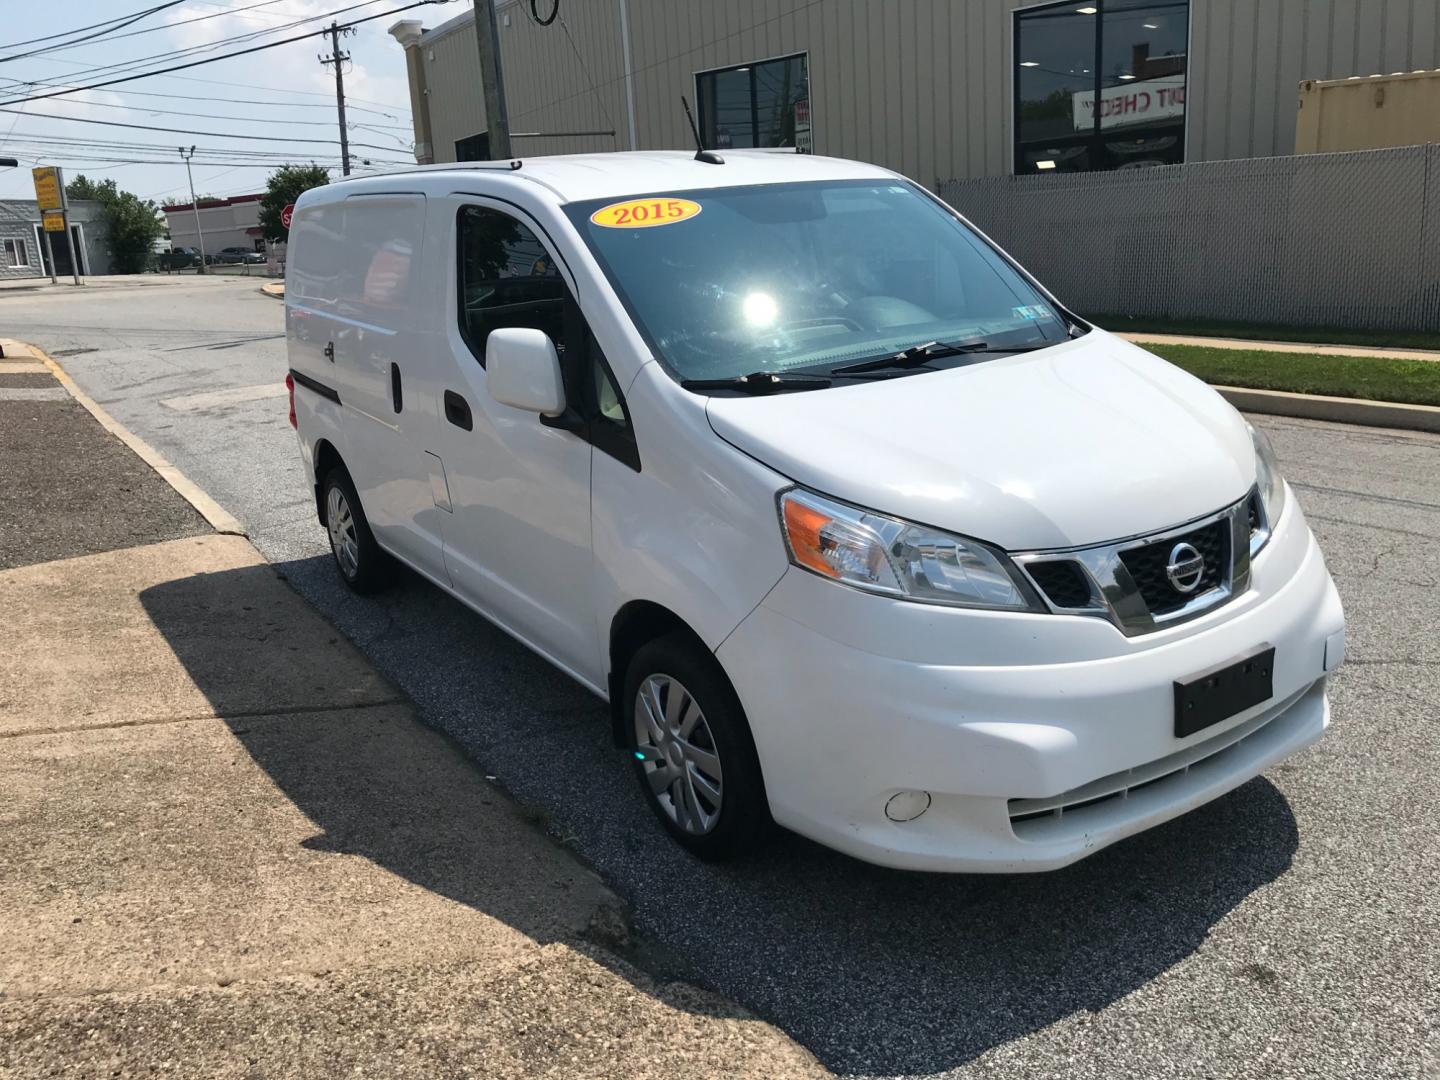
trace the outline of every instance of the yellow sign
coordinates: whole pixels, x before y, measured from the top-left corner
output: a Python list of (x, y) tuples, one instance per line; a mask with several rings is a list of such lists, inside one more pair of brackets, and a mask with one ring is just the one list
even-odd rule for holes
[(60, 170), (55, 167), (39, 167), (31, 170), (40, 211), (60, 210), (63, 206), (63, 196), (60, 179)]
[(594, 225), (611, 228), (642, 228), (674, 224), (700, 214), (702, 210), (700, 204), (686, 199), (652, 197), (609, 204), (594, 212), (589, 219)]
[(48, 210), (43, 212), (42, 218), (45, 232), (65, 232), (65, 215), (63, 211), (57, 210)]

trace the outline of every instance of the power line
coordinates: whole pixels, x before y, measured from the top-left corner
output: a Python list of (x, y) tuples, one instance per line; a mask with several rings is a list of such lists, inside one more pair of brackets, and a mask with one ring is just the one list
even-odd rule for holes
[[(290, 108), (332, 109), (334, 105), (326, 103), (310, 103), (253, 99), (225, 98), (226, 103), (260, 105)], [(195, 94), (176, 94), (128, 89), (109, 92), (116, 95), (151, 97), (189, 101), (195, 101)], [(163, 112), (166, 110), (148, 109), (143, 106), (130, 106), (77, 98), (73, 103), (141, 111)], [(21, 81), (0, 76), (15, 87), (22, 86), (34, 86), (59, 89), (64, 88), (64, 84), (42, 81)], [(350, 96), (347, 100), (347, 109), (397, 119), (397, 115), (375, 109), (360, 108), (349, 103), (358, 100)], [(246, 85), (242, 84), (216, 83), (212, 80), (186, 79), (186, 81), (209, 83), (216, 85)], [(412, 130), (409, 126), (396, 125), (403, 130)], [(311, 93), (297, 90), (293, 93)], [(184, 77), (169, 76), (180, 80)]]
[(132, 15), (138, 18), (168, 7), (175, 6), (184, 0), (175, 0), (171, 3), (166, 3), (145, 10), (139, 13), (117, 16), (101, 22), (74, 29), (3, 45), (0, 48), (14, 48), (67, 36), (110, 25), (125, 19), (130, 19)]
[[(218, 132), (190, 129), (180, 129), (161, 126), (137, 124), (91, 118), (62, 116), (50, 113), (36, 113), (0, 107), (0, 112), (7, 113), (20, 112), (25, 116), (48, 119), (58, 119), (66, 122), (92, 124), (111, 127), (164, 132), (174, 134), (196, 135), (240, 139), (250, 141), (299, 143), (319, 145), (342, 145), (340, 140), (321, 139), (288, 136), (281, 140), (272, 135), (254, 135), (230, 132)], [(352, 145), (372, 149), (394, 149), (363, 143), (355, 143)]]
[[(319, 30), (207, 59), (193, 61), (168, 68), (134, 74), (74, 88), (0, 101), (0, 106), (4, 106), (68, 95), (85, 90), (91, 90), (213, 63), (246, 55), (325, 34), (328, 30)], [(346, 26), (354, 26), (419, 7), (451, 2), (449, 0), (416, 0), (416, 2), (373, 15), (353, 20)]]
[[(172, 146), (162, 144), (62, 139), (45, 136), (23, 136), (0, 140), (0, 144), (11, 150), (26, 148), (57, 152), (84, 153), (104, 152), (114, 156), (131, 156), (147, 153), (168, 153), (174, 151)], [(316, 156), (308, 152), (284, 151), (255, 151), (238, 148), (212, 145), (198, 150), (201, 155), (220, 156), (264, 162), (282, 162), (305, 156)], [(334, 157), (333, 153), (318, 155), (326, 158)]]
[[(240, 8), (222, 10), (209, 14), (167, 23), (160, 26), (146, 28), (123, 34), (117, 34), (107, 39), (112, 42), (131, 37), (160, 31), (230, 15), (240, 17), (242, 12), (272, 5), (285, 0), (260, 0), (260, 2)], [(47, 53), (62, 51), (85, 44), (86, 40), (57, 45), (38, 51)]]
[[(167, 0), (169, 1), (127, 17), (122, 16), (118, 24), (86, 36), (75, 41), (53, 46), (49, 46), (23, 53), (0, 57), (0, 64), (31, 57), (72, 45), (78, 45), (94, 39), (104, 37), (115, 30), (121, 29), (150, 15), (182, 3), (185, 0)], [(69, 33), (78, 33), (81, 31), (72, 31)], [(88, 27), (84, 29), (92, 29), (95, 27)]]
[[(94, 101), (60, 100), (56, 104), (77, 104), (92, 107), (100, 107), (138, 113), (181, 116), (210, 119), (222, 119), (234, 121), (270, 125), (332, 126), (328, 121), (308, 121), (240, 116), (172, 110), (143, 106), (136, 106)], [(401, 125), (364, 125), (378, 130), (384, 128), (402, 131), (412, 131), (409, 127)], [(359, 124), (351, 124), (352, 127), (359, 127)], [(54, 114), (58, 118), (61, 114)]]
[(76, 74), (75, 79), (86, 79), (105, 74), (122, 74), (126, 72), (140, 70), (142, 66), (154, 61), (203, 54), (228, 45), (254, 40), (324, 18), (379, 3), (383, 0), (362, 0), (325, 15), (303, 17), (291, 22), (178, 49), (167, 50), (158, 53), (88, 68)]

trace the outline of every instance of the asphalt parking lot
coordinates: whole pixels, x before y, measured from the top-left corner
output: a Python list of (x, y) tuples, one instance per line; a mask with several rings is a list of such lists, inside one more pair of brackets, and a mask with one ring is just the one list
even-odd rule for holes
[[(1213, 804), (1053, 875), (943, 878), (878, 870), (785, 835), (757, 860), (717, 869), (693, 862), (660, 833), (609, 737), (603, 707), (581, 689), (430, 586), (411, 579), (380, 599), (360, 600), (341, 588), (304, 484), (282, 397), (265, 394), (285, 373), (282, 305), (242, 282), (0, 299), (0, 332), (34, 342), (55, 355), (83, 388), (244, 522), (257, 547), (449, 736), (515, 795), (549, 814), (551, 833), (592, 863), (634, 906), (637, 925), (686, 976), (746, 1004), (811, 1049), (832, 1071), (849, 1076), (1433, 1076), (1440, 1073), (1440, 812), (1436, 709), (1440, 687), (1440, 437), (1262, 418), (1321, 543), (1348, 610), (1348, 662), (1332, 683), (1334, 727), (1319, 745)], [(238, 392), (197, 404), (195, 395), (226, 389)]]

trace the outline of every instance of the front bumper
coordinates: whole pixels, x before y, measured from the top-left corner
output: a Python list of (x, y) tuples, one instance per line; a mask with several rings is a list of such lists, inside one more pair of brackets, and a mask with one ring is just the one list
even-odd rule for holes
[[(1319, 738), (1329, 721), (1324, 681), (1343, 651), (1343, 612), (1320, 552), (1293, 496), (1270, 542), (1255, 560), (1249, 591), (1193, 622), (1133, 639), (1096, 617), (969, 611), (896, 601), (858, 592), (793, 568), (717, 651), (749, 716), (775, 820), (801, 834), (870, 862), (909, 869), (1006, 872), (1057, 868), (1215, 798)], [(1183, 739), (1173, 736), (1173, 682), (1241, 655), (1262, 642), (1276, 647), (1272, 700)], [(887, 818), (885, 804), (902, 791), (928, 793), (928, 810), (906, 823)]]

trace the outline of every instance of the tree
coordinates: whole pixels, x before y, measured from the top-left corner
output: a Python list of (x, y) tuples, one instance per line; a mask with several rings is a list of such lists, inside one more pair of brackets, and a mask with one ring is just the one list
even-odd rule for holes
[(69, 200), (106, 202), (119, 194), (115, 180), (92, 181), (83, 174), (79, 174), (66, 185), (66, 193)]
[(288, 239), (288, 230), (281, 223), (281, 213), (286, 206), (296, 201), (303, 192), (312, 188), (329, 184), (329, 175), (325, 168), (314, 164), (310, 165), (284, 165), (268, 178), (266, 191), (260, 202), (259, 224), (267, 241), (282, 242)]
[(166, 226), (155, 203), (149, 200), (143, 200), (132, 193), (122, 191), (105, 204), (105, 222), (107, 229), (107, 245), (111, 258), (113, 273), (139, 273), (145, 270), (150, 262), (155, 242), (165, 234)]
[(111, 260), (111, 270), (117, 273), (139, 273), (146, 269), (152, 257), (154, 242), (165, 234), (165, 223), (156, 203), (119, 189), (114, 180), (92, 181), (81, 173), (65, 186), (69, 200), (99, 202), (103, 208), (101, 220), (105, 226), (107, 247)]

